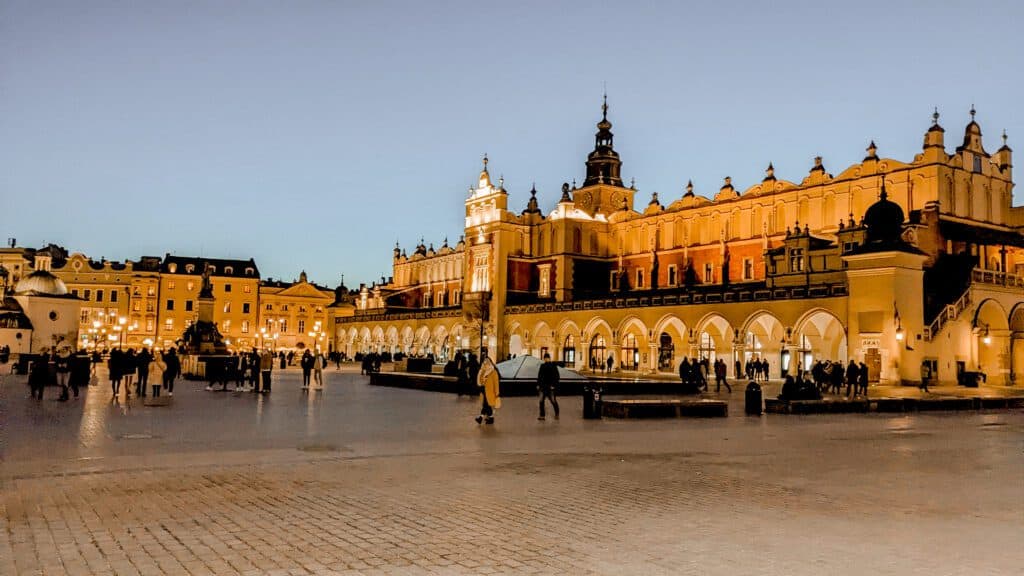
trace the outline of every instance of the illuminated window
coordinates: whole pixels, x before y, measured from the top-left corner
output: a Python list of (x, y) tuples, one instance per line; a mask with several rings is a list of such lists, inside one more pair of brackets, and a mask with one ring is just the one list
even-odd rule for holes
[(251, 293), (251, 286), (247, 284), (243, 286), (243, 292), (246, 293)]
[(153, 332), (155, 327), (155, 323), (154, 319), (150, 318), (148, 318), (146, 322), (146, 331), (149, 332)]
[(147, 287), (147, 295), (150, 296), (155, 296), (155, 286), (151, 285)]
[(539, 275), (539, 284), (538, 295), (541, 297), (548, 297), (550, 294), (550, 278), (551, 264), (543, 264), (538, 267)]
[(801, 272), (804, 268), (803, 249), (799, 248), (790, 249), (790, 261), (789, 272)]
[(245, 334), (249, 333), (249, 323), (247, 320), (243, 320), (241, 324), (241, 332)]
[[(169, 281), (168, 284), (168, 289), (172, 290), (176, 288), (176, 283), (173, 281)], [(135, 291), (135, 295), (138, 295), (138, 288), (136, 288)]]
[(489, 287), (488, 254), (481, 254), (474, 257), (474, 266), (472, 280), (472, 290), (475, 292), (484, 292), (489, 291)]
[(165, 320), (164, 326), (164, 330), (167, 331), (172, 331), (174, 326), (174, 322), (173, 319), (169, 318)]
[(302, 334), (305, 330), (305, 320), (300, 319), (299, 321), (298, 319), (298, 332)]
[(227, 319), (222, 322), (223, 328), (223, 330), (226, 334), (230, 329), (231, 323), (231, 319)]
[(223, 307), (223, 312), (226, 313), (230, 313), (231, 307), (231, 302), (226, 302)]
[(187, 281), (186, 288), (189, 292), (190, 291), (194, 290), (194, 282), (190, 281), (188, 283)]

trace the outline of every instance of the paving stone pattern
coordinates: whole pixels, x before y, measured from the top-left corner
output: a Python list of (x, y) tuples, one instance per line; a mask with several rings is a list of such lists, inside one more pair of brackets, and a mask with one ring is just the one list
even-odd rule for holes
[(1024, 415), (1020, 411), (927, 415), (868, 415), (741, 417), (712, 421), (582, 421), (579, 399), (564, 398), (561, 420), (535, 421), (536, 401), (507, 398), (494, 427), (477, 427), (471, 420), (476, 404), (447, 395), (368, 387), (358, 373), (331, 374), (327, 394), (313, 399), (298, 390), (297, 375), (285, 374), (269, 398), (205, 392), (196, 384), (182, 385), (171, 408), (112, 405), (108, 389), (92, 388), (79, 403), (30, 402), (16, 379), (0, 382), (0, 490), (0, 574), (1020, 574), (1024, 528)]

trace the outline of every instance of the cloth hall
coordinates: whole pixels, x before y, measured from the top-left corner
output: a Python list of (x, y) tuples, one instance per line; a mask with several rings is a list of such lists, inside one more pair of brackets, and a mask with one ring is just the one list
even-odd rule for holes
[(556, 208), (543, 213), (533, 189), (521, 210), (510, 208), (510, 193), (490, 176), (486, 156), (477, 183), (465, 197), (465, 229), (460, 241), (435, 248), (422, 242), (409, 253), (395, 246), (392, 278), (360, 289), (353, 315), (335, 316), (335, 349), (348, 352), (387, 351), (447, 359), (460, 350), (486, 348), (493, 357), (549, 354), (569, 367), (586, 371), (611, 359), (616, 371), (640, 374), (675, 373), (683, 358), (725, 359), (729, 368), (755, 358), (768, 361), (773, 379), (819, 360), (864, 361), (874, 382), (913, 384), (923, 380), (954, 382), (962, 371), (983, 371), (989, 384), (1015, 384), (1024, 380), (1024, 208), (1012, 206), (1012, 153), (1003, 134), (1000, 148), (988, 153), (973, 108), (961, 141), (950, 151), (937, 112), (924, 132), (921, 151), (906, 161), (883, 157), (872, 141), (862, 161), (831, 174), (817, 157), (804, 177), (787, 181), (769, 165), (762, 181), (740, 190), (727, 177), (715, 194), (699, 195), (689, 183), (679, 198), (639, 198), (635, 186), (625, 184), (605, 102), (581, 185), (564, 184)]

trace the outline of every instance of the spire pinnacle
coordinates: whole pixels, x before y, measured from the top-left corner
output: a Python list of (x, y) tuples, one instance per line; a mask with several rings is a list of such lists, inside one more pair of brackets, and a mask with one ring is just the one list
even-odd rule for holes
[(1007, 133), (1005, 128), (1004, 128), (1002, 133), (1003, 147), (1007, 146), (1007, 140), (1008, 138)]
[(602, 119), (606, 121), (607, 119), (607, 112), (608, 108), (607, 101), (607, 94), (606, 87), (603, 94), (602, 115)]
[(933, 125), (937, 126), (940, 115), (938, 110), (936, 106), (935, 108), (932, 117), (933, 121)]
[(489, 161), (487, 153), (486, 152), (483, 156), (483, 161), (482, 159), (483, 166), (483, 170), (486, 171), (487, 170), (487, 166)]
[(694, 195), (693, 194), (693, 190), (694, 186), (693, 185), (692, 180), (688, 180), (688, 182), (686, 186), (686, 194), (684, 195), (690, 196)]
[(971, 117), (971, 121), (974, 122), (976, 113), (975, 107), (973, 103), (972, 104), (969, 113)]

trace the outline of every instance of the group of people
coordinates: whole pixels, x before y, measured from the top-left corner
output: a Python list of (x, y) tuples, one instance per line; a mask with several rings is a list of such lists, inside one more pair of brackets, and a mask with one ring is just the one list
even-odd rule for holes
[(73, 354), (68, 346), (60, 349), (46, 350), (34, 361), (30, 368), (28, 381), (31, 397), (42, 400), (45, 387), (49, 385), (55, 385), (61, 388), (60, 402), (69, 400), (69, 390), (73, 392), (74, 398), (79, 398), (79, 389), (89, 385), (90, 374), (89, 357), (83, 352)]
[(614, 358), (609, 354), (603, 362), (598, 360), (597, 356), (591, 356), (589, 363), (590, 369), (593, 373), (599, 371), (612, 373), (614, 366)]
[[(269, 350), (265, 350), (261, 353), (254, 347), (248, 352), (233, 352), (226, 358), (208, 360), (206, 364), (207, 391), (215, 391), (218, 384), (221, 391), (227, 391), (230, 382), (234, 382), (234, 392), (245, 391), (253, 393), (270, 393), (272, 386), (272, 371), (274, 366), (275, 354)], [(281, 368), (285, 367), (286, 357), (281, 352), (278, 356)]]
[(476, 391), (477, 385), (477, 379), (481, 366), (479, 360), (474, 352), (469, 352), (468, 357), (462, 353), (456, 353), (452, 361), (453, 367), (456, 378), (456, 391), (458, 396), (467, 395), (471, 395)]
[(687, 387), (692, 389), (709, 391), (708, 381), (710, 376), (714, 377), (716, 385), (716, 394), (724, 386), (730, 394), (732, 390), (727, 378), (728, 369), (724, 360), (719, 358), (713, 363), (706, 357), (699, 360), (695, 358), (691, 361), (688, 357), (684, 357), (679, 366), (679, 376), (682, 383)]
[[(770, 364), (766, 359), (760, 359), (755, 357), (747, 361), (744, 367), (744, 372), (748, 380), (753, 381), (768, 381)], [(735, 360), (737, 377), (740, 373), (739, 366), (739, 360)]]
[(309, 390), (311, 382), (311, 375), (315, 384), (314, 389), (323, 389), (323, 370), (326, 364), (326, 359), (322, 353), (318, 352), (314, 354), (307, 348), (300, 359), (300, 365), (303, 377), (302, 390)]
[[(152, 397), (160, 397), (162, 391), (166, 391), (169, 396), (173, 396), (174, 382), (181, 374), (181, 362), (176, 350), (172, 348), (154, 354), (149, 348), (143, 348), (136, 352), (132, 347), (125, 351), (117, 348), (110, 351), (107, 364), (113, 399), (117, 400), (123, 382), (125, 387), (126, 398), (130, 398), (133, 382), (135, 386), (135, 394), (141, 398), (147, 397), (147, 387)], [(150, 371), (155, 368), (160, 373), (160, 381), (150, 382)]]
[(869, 377), (868, 368), (864, 362), (858, 363), (851, 358), (845, 369), (841, 362), (833, 361), (817, 361), (809, 372), (817, 389), (823, 393), (842, 394), (845, 384), (845, 396), (867, 395)]

